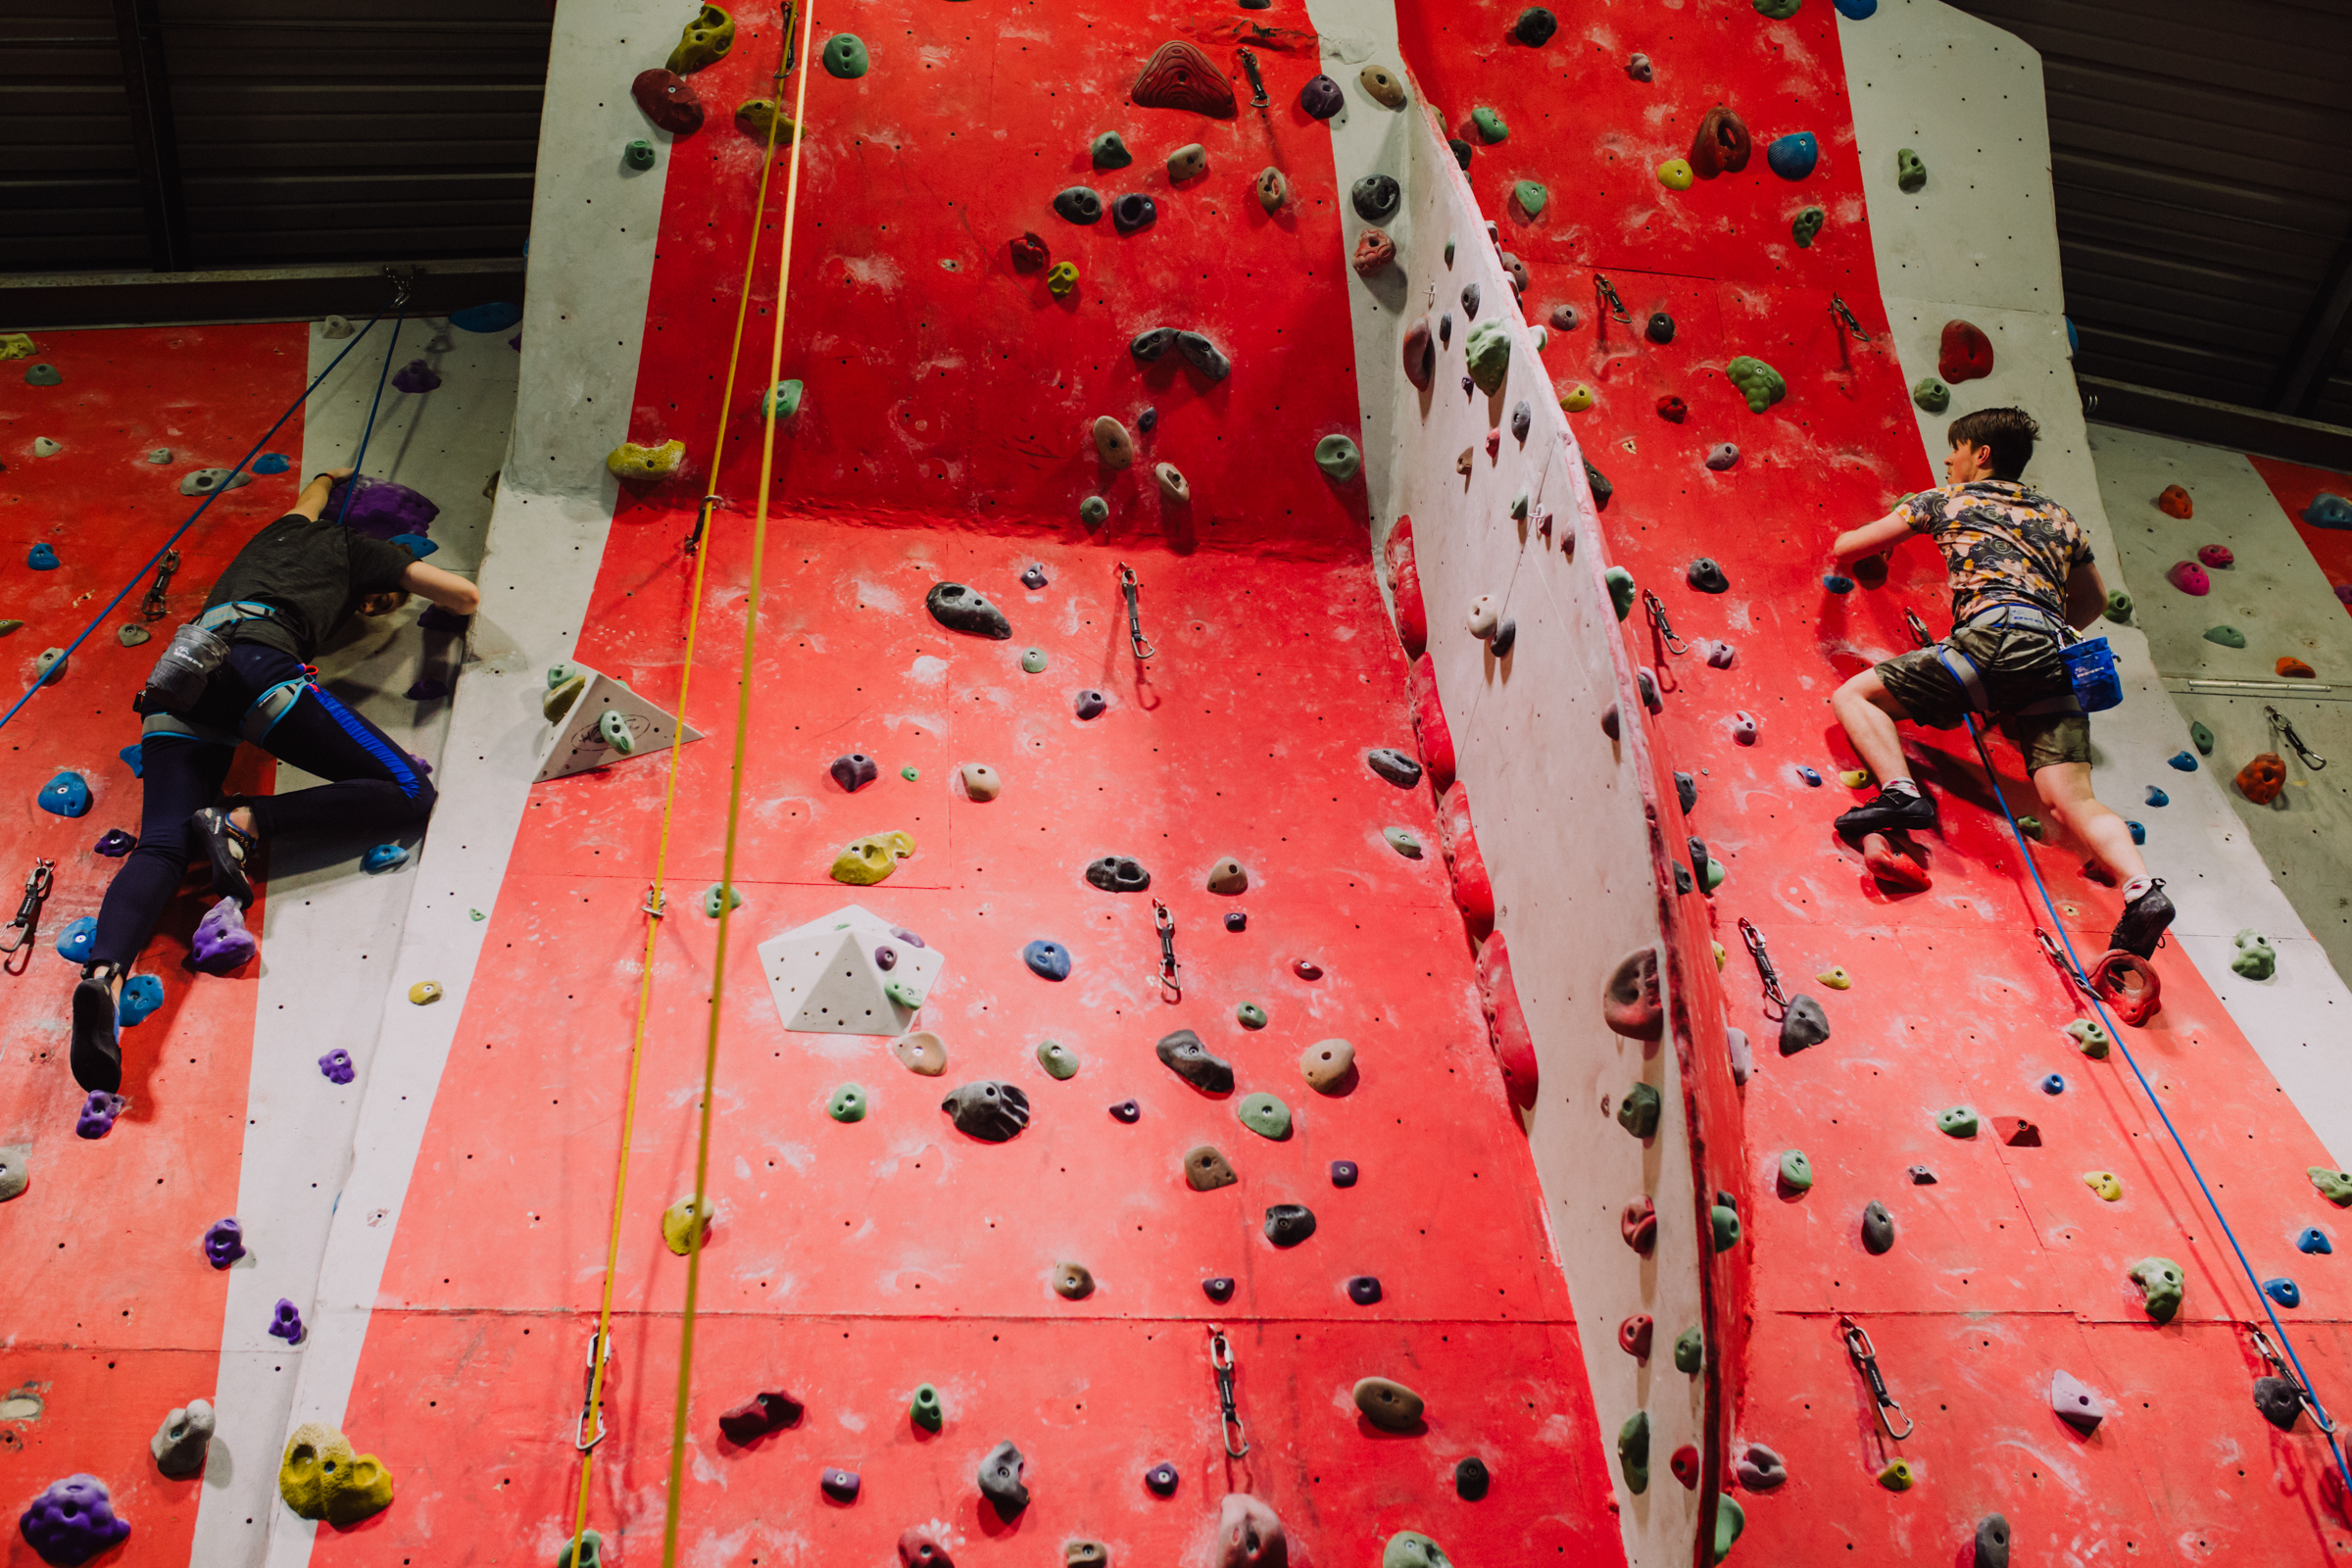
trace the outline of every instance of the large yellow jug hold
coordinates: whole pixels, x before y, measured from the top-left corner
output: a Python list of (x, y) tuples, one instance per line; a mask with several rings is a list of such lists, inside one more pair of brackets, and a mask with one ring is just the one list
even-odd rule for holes
[(895, 868), (898, 859), (913, 854), (915, 846), (911, 837), (904, 832), (892, 832), (887, 834), (862, 838), (848, 845), (837, 856), (829, 872), (834, 879), (854, 885), (871, 885), (887, 878)]
[(338, 1526), (353, 1525), (386, 1508), (393, 1499), (393, 1478), (375, 1456), (356, 1454), (349, 1440), (339, 1431), (319, 1423), (308, 1423), (294, 1431), (282, 1459), (278, 1485), (281, 1496), (298, 1516)]
[(727, 55), (735, 39), (735, 23), (728, 13), (715, 6), (705, 4), (697, 18), (683, 28), (681, 40), (668, 59), (665, 69), (679, 75), (691, 74), (715, 63)]
[(682, 440), (673, 439), (657, 447), (649, 448), (634, 442), (624, 442), (613, 450), (607, 459), (607, 469), (618, 479), (647, 481), (666, 478), (678, 468), (685, 459), (686, 449)]

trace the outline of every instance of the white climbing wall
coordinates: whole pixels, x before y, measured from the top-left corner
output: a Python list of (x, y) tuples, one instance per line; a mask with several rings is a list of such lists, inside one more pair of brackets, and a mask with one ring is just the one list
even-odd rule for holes
[[(2039, 56), (2017, 38), (1935, 0), (1885, 0), (1870, 20), (1839, 22), (1842, 47), (1882, 289), (1909, 381), (1936, 375), (1941, 326), (1955, 317), (1973, 321), (1990, 336), (1996, 357), (1992, 375), (1958, 385), (1944, 416), (1919, 415), (1923, 445), (1939, 466), (1947, 421), (1972, 409), (2018, 405), (2037, 418), (2044, 436), (2027, 477), (2072, 510), (2087, 528), (2109, 588), (2123, 587), (2141, 605), (2174, 593), (2139, 536), (2120, 550), (2068, 355)], [(2352, 1158), (2352, 1090), (2324, 1048), (2352, 1016), (2352, 995), (2321, 953), (2224, 797), (2229, 772), (2177, 773), (2165, 760), (2186, 745), (2188, 719), (2175, 703), (2145, 632), (2101, 621), (2123, 673), (2126, 702), (2094, 718), (2094, 783), (2101, 800), (2148, 827), (2147, 859), (2180, 909), (2172, 933), (2336, 1159)], [(2278, 978), (2261, 986), (2240, 980), (2227, 965), (2235, 931), (2251, 925), (2287, 939)], [(1896, 151), (1916, 148), (1930, 171), (1926, 188), (1909, 196), (1895, 186)], [(2167, 790), (2172, 804), (2158, 810), (2140, 804), (2150, 783)]]

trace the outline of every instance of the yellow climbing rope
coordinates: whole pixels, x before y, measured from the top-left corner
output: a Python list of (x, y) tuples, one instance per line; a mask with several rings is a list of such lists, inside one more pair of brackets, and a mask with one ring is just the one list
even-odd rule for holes
[[(574, 1442), (582, 1455), (569, 1561), (580, 1563), (591, 1497), (596, 1446), (602, 1441), (602, 1410), (618, 1251), (660, 924), (665, 910), (667, 861), (710, 543), (710, 525), (720, 497), (715, 494), (760, 247), (780, 117), (771, 114), (711, 457), (694, 534), (694, 561), (680, 682), (668, 757), (655, 872), (646, 909), (648, 916), (596, 1335), (591, 1346), (589, 1390)], [(743, 757), (741, 733), (747, 712), (751, 649), (747, 627), (745, 702), (739, 703), (737, 743), (718, 927), (719, 963), (723, 968)], [(708, 1154), (710, 1077), (715, 1061), (718, 974), (714, 973), (710, 1035), (707, 1050), (701, 1149), (698, 1156), (694, 1213), (703, 1216)], [(763, 395), (765, 437), (752, 576), (755, 616), (776, 413), (771, 396)], [(664, 1565), (673, 1561), (677, 1517), (676, 1493), (684, 1428), (687, 1362), (682, 1364), (664, 1542)], [(783, 262), (789, 263), (806, 88), (805, 71), (798, 89), (784, 230)], [(806, 55), (810, 18), (805, 18), (801, 49), (794, 51), (790, 35), (794, 5), (784, 5), (778, 66), (773, 76), (780, 99), (783, 77)], [(692, 1226), (687, 1301), (688, 1351), (702, 1230)], [(780, 365), (784, 279), (781, 274), (768, 386), (773, 387)]]

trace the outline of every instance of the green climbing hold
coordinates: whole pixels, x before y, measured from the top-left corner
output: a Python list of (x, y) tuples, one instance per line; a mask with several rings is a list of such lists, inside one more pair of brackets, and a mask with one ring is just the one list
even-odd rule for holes
[(1236, 1011), (1237, 1020), (1247, 1029), (1255, 1030), (1265, 1028), (1267, 1021), (1267, 1015), (1263, 1007), (1253, 1003), (1245, 1003), (1238, 1005)]
[(821, 60), (827, 73), (836, 78), (852, 79), (863, 76), (871, 67), (867, 48), (857, 35), (845, 32), (837, 34), (828, 39), (821, 51)]
[(1511, 196), (1526, 218), (1533, 219), (1539, 217), (1547, 205), (1548, 193), (1544, 185), (1535, 180), (1522, 180), (1515, 183)]
[(1474, 125), (1485, 142), (1489, 144), (1498, 143), (1506, 139), (1509, 133), (1507, 125), (1497, 111), (1491, 107), (1481, 106), (1473, 110), (1472, 119)]
[(1672, 1357), (1676, 1369), (1688, 1375), (1695, 1375), (1703, 1366), (1704, 1347), (1703, 1333), (1698, 1325), (1691, 1325), (1678, 1335), (1673, 1347)]
[(2171, 1322), (2181, 1304), (2184, 1287), (2184, 1275), (2177, 1262), (2165, 1257), (2153, 1256), (2135, 1262), (2129, 1271), (2129, 1277), (2138, 1284), (2143, 1292), (2144, 1307), (2150, 1319), (2160, 1324)]
[(1940, 1112), (1936, 1119), (1938, 1130), (1950, 1137), (1961, 1139), (1974, 1138), (1979, 1130), (1979, 1119), (1975, 1112), (1966, 1106), (1955, 1106)]
[(636, 749), (636, 737), (629, 728), (625, 714), (617, 710), (608, 710), (599, 719), (599, 732), (602, 739), (612, 750), (624, 757), (632, 755)]
[(2125, 590), (2117, 589), (2109, 592), (2105, 609), (2103, 612), (2106, 619), (2117, 624), (2130, 624), (2134, 606), (2132, 598)]
[(898, 1005), (911, 1009), (921, 1007), (923, 996), (904, 980), (894, 978), (885, 983), (885, 996)]
[(1133, 156), (1125, 146), (1121, 137), (1114, 131), (1105, 131), (1094, 138), (1090, 149), (1093, 166), (1100, 170), (1113, 170), (1127, 167), (1133, 163)]
[(1627, 619), (1635, 602), (1637, 584), (1631, 572), (1622, 566), (1611, 566), (1604, 572), (1604, 579), (1615, 611), (1616, 618), (1621, 622)]
[(1244, 1096), (1237, 1107), (1237, 1115), (1243, 1125), (1264, 1137), (1275, 1140), (1287, 1139), (1292, 1129), (1291, 1112), (1283, 1102), (1273, 1095), (1260, 1092)]
[(1450, 1559), (1441, 1546), (1428, 1536), (1412, 1531), (1402, 1531), (1392, 1537), (1385, 1545), (1381, 1557), (1380, 1568), (1451, 1568)]
[(702, 901), (704, 913), (710, 918), (717, 918), (721, 911), (722, 890), (726, 897), (726, 907), (731, 909), (743, 906), (744, 900), (739, 888), (724, 887), (719, 883), (712, 883), (704, 892)]
[(1950, 388), (1940, 380), (1932, 376), (1923, 379), (1913, 386), (1911, 396), (1917, 406), (1929, 414), (1939, 415), (1947, 411), (1951, 400)]
[(1801, 1150), (1792, 1149), (1782, 1152), (1779, 1165), (1779, 1178), (1782, 1185), (1793, 1191), (1808, 1191), (1814, 1180), (1808, 1157)]
[(2017, 825), (2021, 833), (2033, 840), (2039, 842), (2043, 839), (2043, 825), (2038, 816), (2031, 814), (2022, 814), (2017, 819)]
[(802, 404), (806, 386), (800, 379), (778, 381), (761, 399), (760, 412), (763, 418), (771, 416), (779, 421), (796, 416)]
[(1906, 193), (1916, 193), (1925, 187), (1928, 175), (1926, 166), (1917, 152), (1907, 147), (1897, 151), (1897, 188)]
[(1650, 1433), (1647, 1411), (1638, 1410), (1621, 1425), (1617, 1441), (1617, 1449), (1624, 1480), (1628, 1491), (1636, 1494), (1643, 1494), (1647, 1488)]
[(1719, 1494), (1714, 1536), (1713, 1560), (1717, 1565), (1725, 1561), (1744, 1530), (1744, 1511), (1740, 1504), (1728, 1494)]
[(579, 1554), (575, 1565), (572, 1540), (564, 1539), (559, 1548), (557, 1568), (604, 1568), (601, 1534), (592, 1529), (582, 1531), (579, 1541)]
[(1039, 1043), (1035, 1053), (1037, 1059), (1050, 1076), (1057, 1080), (1067, 1080), (1079, 1072), (1080, 1060), (1068, 1048), (1051, 1039)]
[(2268, 980), (2275, 974), (2277, 959), (2275, 950), (2263, 934), (2250, 927), (2235, 933), (2234, 942), (2237, 952), (2230, 964), (2233, 971), (2243, 977), (2256, 980)]
[(1024, 651), (1021, 657), (1021, 666), (1026, 673), (1039, 673), (1045, 671), (1048, 666), (1048, 657), (1044, 650), (1032, 647)]
[(1792, 236), (1798, 248), (1809, 248), (1826, 223), (1826, 213), (1820, 207), (1807, 207), (1798, 214), (1791, 223)]
[(1758, 13), (1771, 20), (1788, 20), (1797, 14), (1801, 0), (1752, 0), (1754, 8)]
[(0, 636), (5, 636), (23, 628), (24, 623), (20, 619), (9, 618), (0, 620)]
[(1786, 383), (1780, 373), (1762, 361), (1749, 356), (1739, 356), (1726, 367), (1725, 375), (1742, 394), (1751, 413), (1762, 414), (1774, 404), (1784, 399), (1787, 393)]
[(917, 1387), (910, 1399), (909, 1418), (913, 1425), (923, 1430), (934, 1433), (941, 1431), (944, 1423), (944, 1410), (940, 1395), (934, 1386), (926, 1383)]
[(919, 777), (919, 770), (910, 764), (902, 768), (902, 777), (907, 781), (916, 781)]
[(24, 374), (25, 384), (33, 386), (53, 386), (62, 384), (63, 375), (53, 365), (42, 363), (30, 366)]
[(1343, 484), (1353, 479), (1361, 468), (1362, 457), (1357, 444), (1345, 435), (1336, 433), (1321, 437), (1314, 450), (1314, 461), (1328, 478)]
[(1710, 1217), (1714, 1251), (1721, 1252), (1729, 1250), (1739, 1242), (1740, 1235), (1740, 1223), (1737, 1210), (1726, 1203), (1719, 1202), (1711, 1208)]
[(1655, 1088), (1645, 1083), (1637, 1083), (1626, 1091), (1616, 1113), (1616, 1119), (1622, 1128), (1637, 1138), (1645, 1140), (1656, 1134), (1662, 1103), (1661, 1097)]
[(2111, 1040), (2104, 1028), (2094, 1019), (2078, 1019), (2065, 1026), (2064, 1032), (2071, 1036), (2083, 1055), (2091, 1059), (2103, 1059), (2109, 1054)]
[(650, 140), (640, 138), (628, 142), (624, 148), (623, 160), (627, 167), (640, 171), (648, 170), (654, 167), (657, 161), (657, 152)]
[(827, 1112), (836, 1121), (847, 1123), (862, 1120), (866, 1112), (867, 1104), (866, 1093), (859, 1084), (850, 1083), (837, 1088), (828, 1102)]
[(2198, 753), (2203, 756), (2211, 756), (2216, 739), (2211, 730), (2200, 721), (2192, 721), (2190, 728), (2190, 737)]
[(2242, 631), (2232, 625), (2221, 624), (2207, 629), (2203, 634), (2204, 640), (2232, 649), (2244, 649), (2247, 645), (2247, 639)]
[(1500, 390), (1508, 374), (1511, 349), (1507, 328), (1502, 318), (1495, 317), (1471, 328), (1465, 342), (1465, 368), (1479, 389), (1491, 395)]
[(2352, 1173), (2314, 1166), (2306, 1170), (2319, 1195), (2338, 1207), (2352, 1206)]
[(1080, 502), (1079, 514), (1083, 522), (1090, 527), (1096, 527), (1107, 520), (1109, 508), (1105, 499), (1098, 495), (1090, 495)]
[(584, 673), (573, 673), (561, 683), (554, 685), (543, 700), (543, 714), (551, 723), (560, 720), (585, 689), (588, 680)]

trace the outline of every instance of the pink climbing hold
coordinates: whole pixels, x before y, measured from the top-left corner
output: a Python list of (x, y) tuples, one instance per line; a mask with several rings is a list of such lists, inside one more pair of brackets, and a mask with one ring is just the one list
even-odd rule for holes
[(2180, 561), (2169, 569), (2166, 577), (2175, 587), (2187, 594), (2200, 597), (2208, 595), (2211, 587), (2210, 579), (2204, 568), (2194, 562)]
[(257, 943), (244, 922), (241, 909), (233, 898), (223, 897), (199, 921), (193, 936), (194, 964), (201, 972), (218, 975), (228, 973), (242, 966), (256, 955)]
[(2218, 544), (2210, 544), (2199, 549), (2197, 559), (2202, 565), (2211, 569), (2229, 569), (2234, 565), (2234, 554), (2229, 547)]
[(1966, 320), (1952, 319), (1942, 329), (1938, 365), (1939, 374), (1945, 382), (1954, 384), (1990, 375), (1994, 363), (1994, 353), (1988, 337), (1983, 330)]
[(1412, 722), (1424, 765), (1435, 789), (1442, 792), (1455, 781), (1456, 752), (1438, 693), (1432, 656), (1424, 651), (1408, 669), (1407, 686), (1412, 705)]
[(1531, 1035), (1513, 983), (1505, 938), (1497, 931), (1483, 944), (1476, 963), (1482, 1006), (1489, 1020), (1490, 1038), (1511, 1102), (1524, 1110), (1535, 1105), (1539, 1080), (1538, 1065)]

